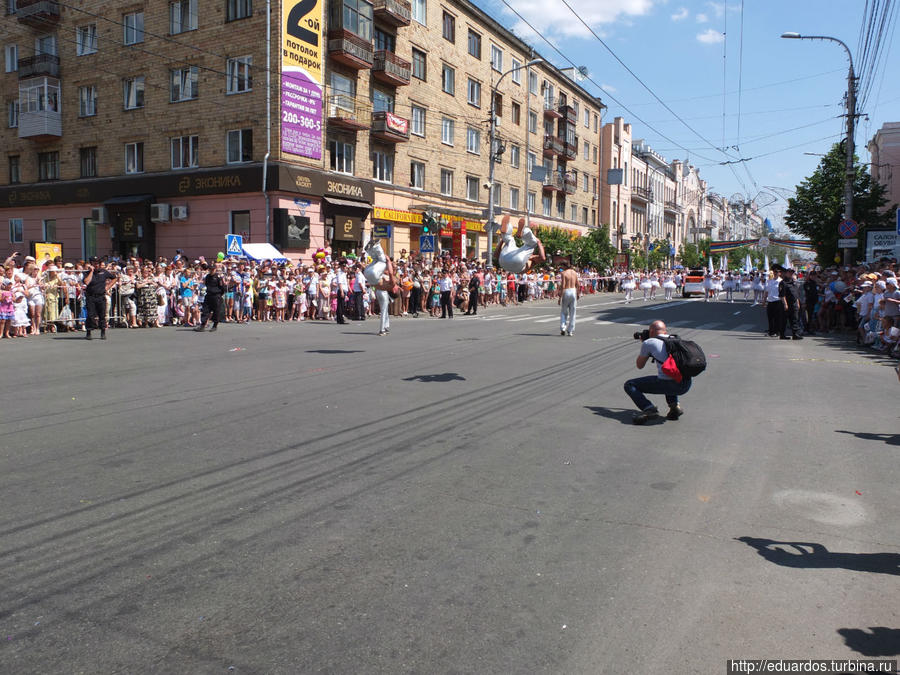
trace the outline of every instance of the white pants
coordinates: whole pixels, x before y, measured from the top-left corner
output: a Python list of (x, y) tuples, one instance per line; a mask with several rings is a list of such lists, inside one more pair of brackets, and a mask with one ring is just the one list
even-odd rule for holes
[(388, 292), (384, 290), (376, 290), (375, 292), (380, 311), (380, 323), (379, 332), (384, 332), (389, 329), (389, 308), (390, 300)]
[(576, 289), (572, 288), (568, 288), (563, 290), (560, 300), (561, 309), (560, 322), (560, 330), (572, 333), (574, 330), (576, 314), (576, 300), (577, 296)]

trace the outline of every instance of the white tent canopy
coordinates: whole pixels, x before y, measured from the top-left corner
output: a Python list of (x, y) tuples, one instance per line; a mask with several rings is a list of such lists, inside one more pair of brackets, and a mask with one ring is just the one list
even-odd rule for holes
[(243, 251), (246, 256), (257, 261), (270, 260), (276, 263), (281, 263), (288, 262), (287, 257), (270, 243), (244, 243), (242, 246)]

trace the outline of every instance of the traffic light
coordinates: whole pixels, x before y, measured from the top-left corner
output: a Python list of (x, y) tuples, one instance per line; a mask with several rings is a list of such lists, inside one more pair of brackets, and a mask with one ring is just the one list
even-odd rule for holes
[(429, 235), (437, 230), (437, 222), (433, 214), (427, 212), (423, 214), (423, 234)]

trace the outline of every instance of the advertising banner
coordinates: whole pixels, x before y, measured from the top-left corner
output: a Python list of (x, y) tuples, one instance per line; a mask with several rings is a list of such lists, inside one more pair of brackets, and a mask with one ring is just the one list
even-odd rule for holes
[(313, 159), (321, 159), (322, 155), (324, 38), (323, 33), (323, 0), (282, 0), (281, 114), (281, 152)]
[(873, 231), (871, 230), (866, 232), (867, 241), (866, 244), (866, 262), (875, 262), (884, 257), (900, 259), (900, 234), (889, 230), (881, 231)]

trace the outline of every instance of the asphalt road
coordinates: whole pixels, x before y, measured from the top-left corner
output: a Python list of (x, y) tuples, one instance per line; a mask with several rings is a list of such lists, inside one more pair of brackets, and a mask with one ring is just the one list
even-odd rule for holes
[[(900, 535), (898, 379), (883, 362), (832, 336), (787, 343), (762, 337), (763, 311), (745, 304), (683, 302), (622, 305), (616, 295), (584, 297), (574, 338), (560, 336), (555, 302), (488, 310), (480, 317), (393, 319), (391, 335), (377, 337), (377, 323), (223, 325), (215, 335), (176, 329), (111, 331), (107, 342), (48, 336), (2, 343), (0, 570), (0, 673), (723, 673), (730, 658), (866, 658), (900, 653)], [(704, 346), (710, 365), (683, 400), (684, 418), (636, 428), (622, 382), (638, 373), (631, 333), (658, 317)]]

